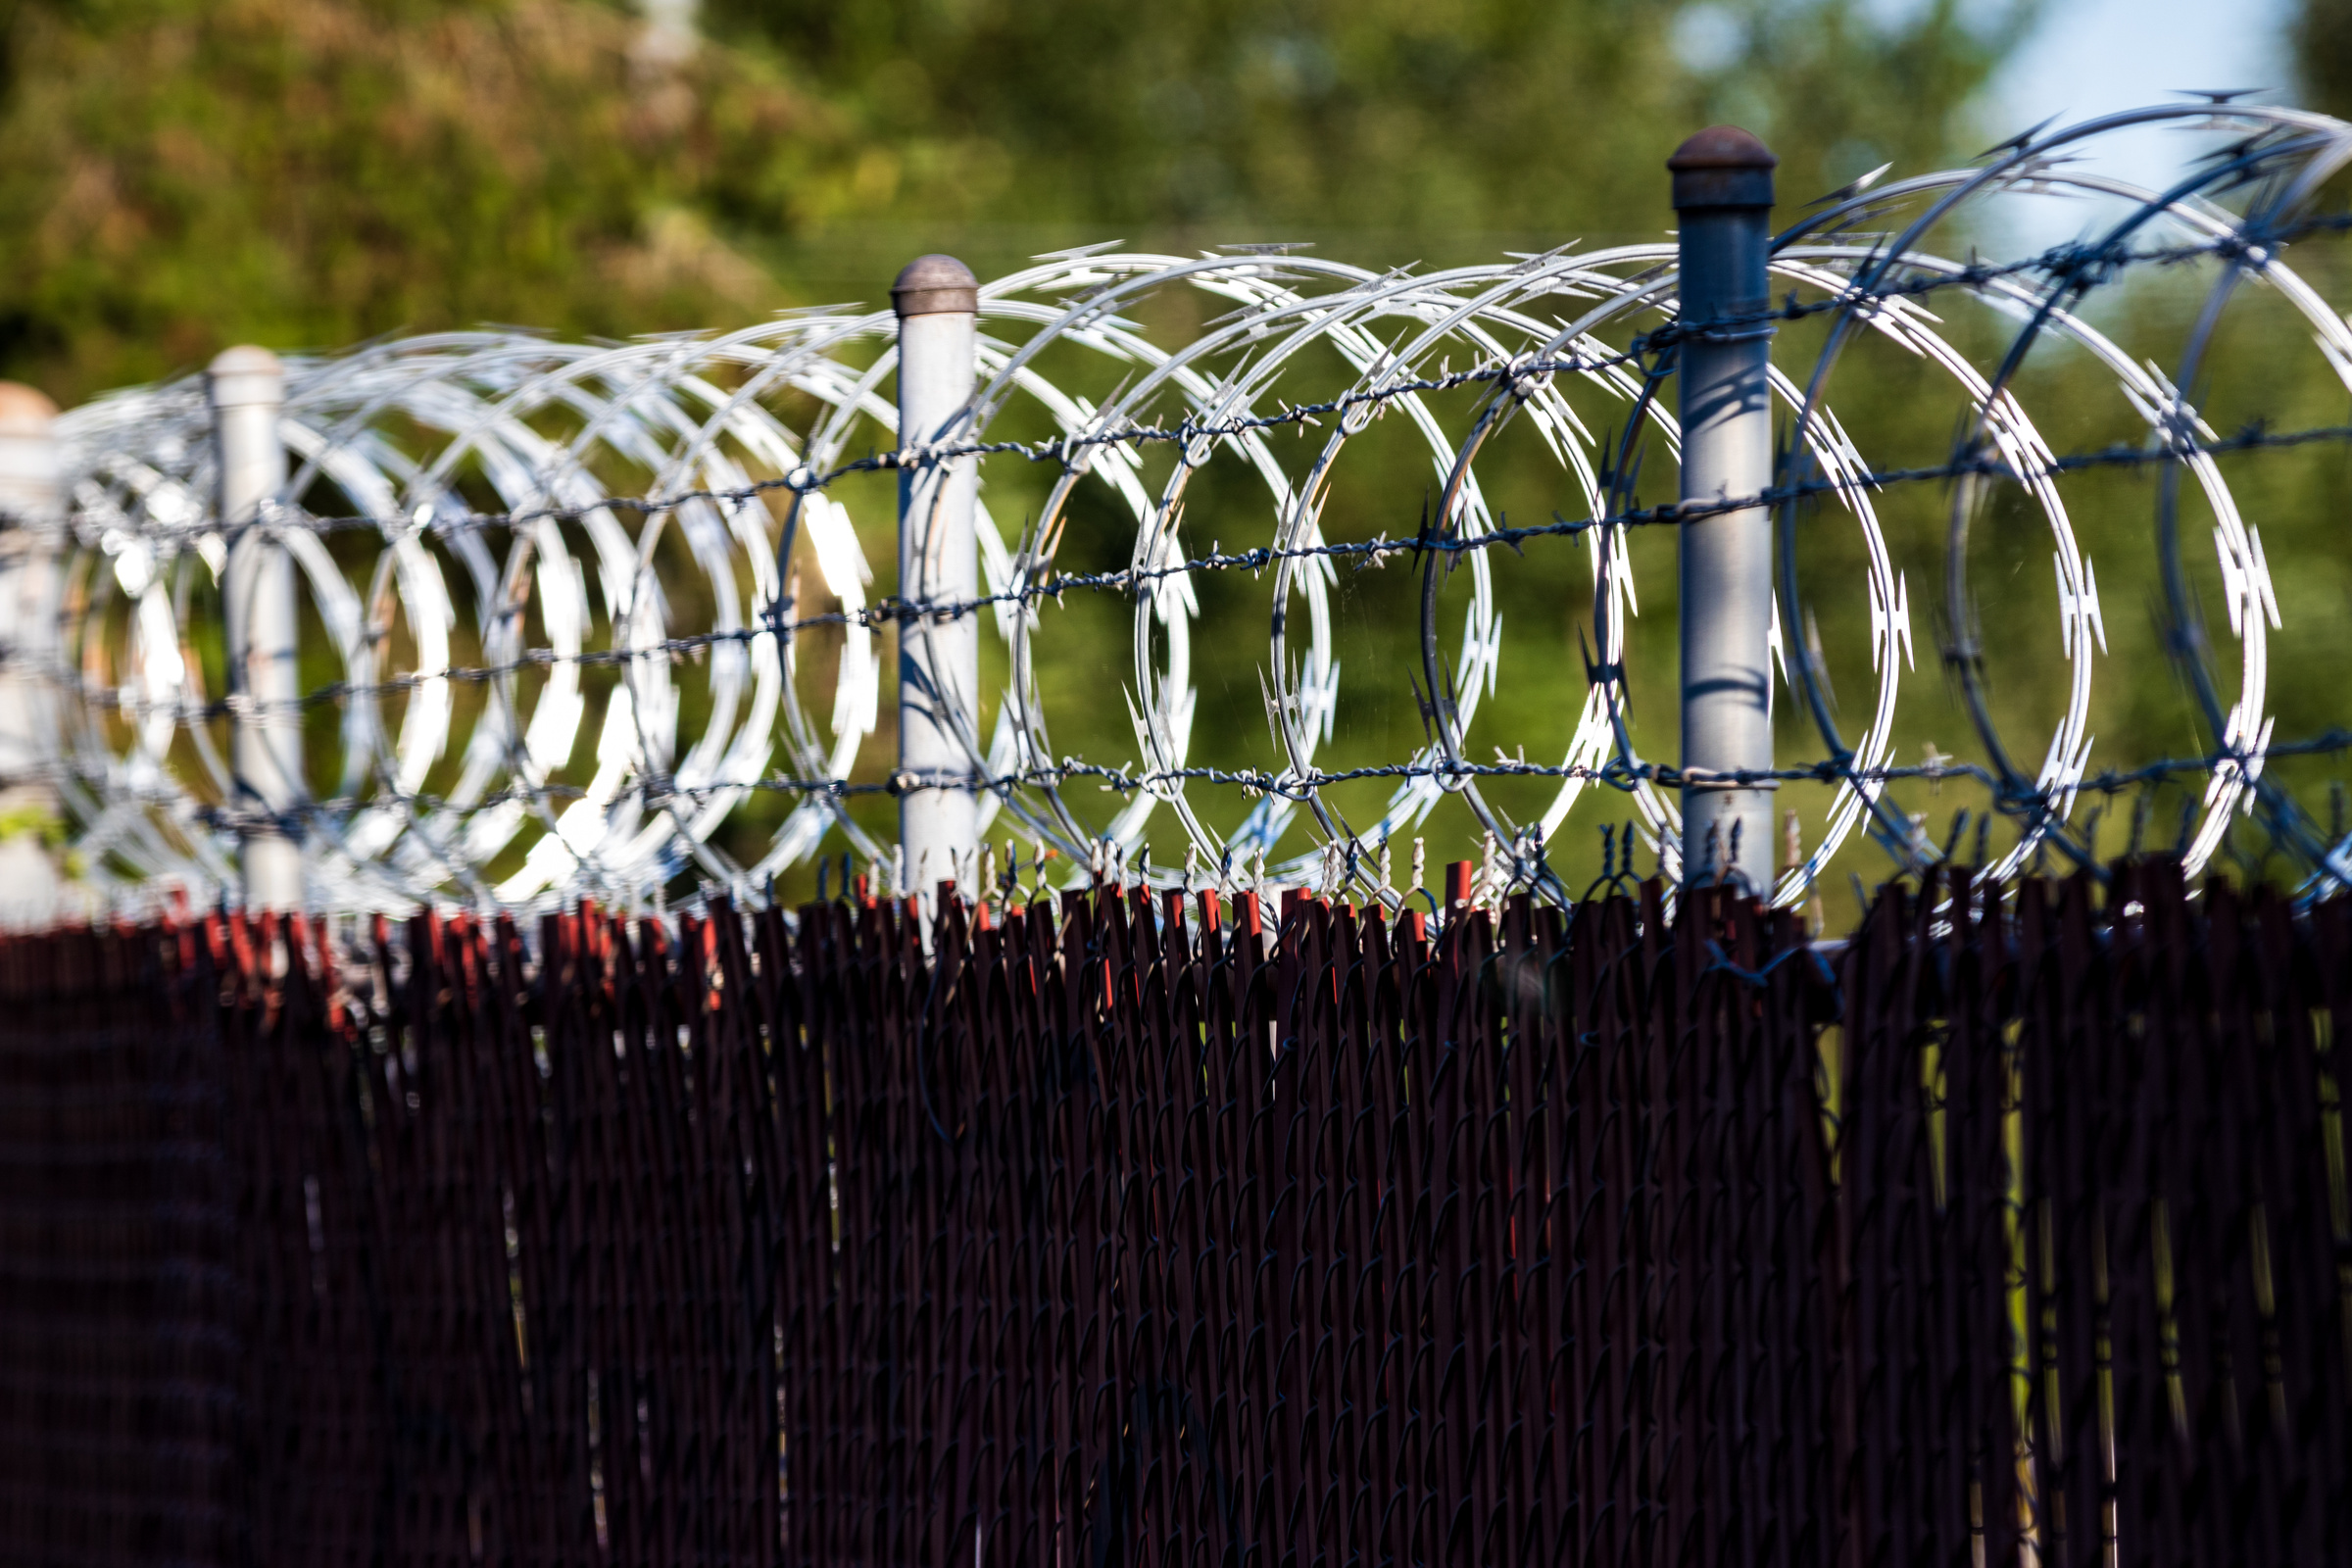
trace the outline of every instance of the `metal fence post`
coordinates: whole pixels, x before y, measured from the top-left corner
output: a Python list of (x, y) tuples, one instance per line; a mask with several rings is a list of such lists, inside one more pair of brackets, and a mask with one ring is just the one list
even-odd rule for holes
[[(919, 896), (930, 912), (937, 881), (976, 874), (978, 799), (972, 784), (942, 782), (968, 778), (972, 763), (956, 720), (977, 731), (979, 667), (978, 617), (969, 612), (937, 620), (919, 611), (935, 603), (969, 601), (977, 596), (977, 460), (969, 456), (900, 470), (899, 596), (918, 612), (899, 622), (899, 745), (901, 842), (908, 892)], [(898, 406), (901, 448), (942, 440), (972, 397), (976, 378), (977, 279), (967, 267), (953, 257), (929, 254), (906, 266), (891, 290), (899, 323)]]
[(14, 819), (14, 832), (0, 843), (0, 927), (46, 926), (59, 917), (59, 873), (29, 818), (56, 819), (60, 807), (58, 790), (40, 772), (51, 761), (42, 708), (51, 698), (46, 686), (58, 663), (55, 593), (60, 496), (54, 403), (35, 388), (0, 382), (0, 813)]
[(281, 543), (252, 524), (285, 483), (285, 454), (278, 426), (284, 396), (284, 370), (274, 354), (247, 345), (225, 350), (210, 366), (208, 387), (214, 418), (221, 525), (234, 531), (221, 585), (233, 710), (231, 760), (237, 798), (230, 804), (253, 822), (240, 833), (245, 905), (252, 909), (293, 910), (303, 906), (305, 887), (301, 844), (285, 820), (304, 797), (297, 660), (298, 619), (293, 559)]
[[(1690, 137), (1670, 158), (1673, 204), (1679, 215), (1683, 335), (1678, 349), (1683, 500), (1711, 501), (1761, 493), (1772, 483), (1774, 453), (1768, 367), (1772, 326), (1758, 318), (1766, 309), (1774, 156), (1746, 130), (1718, 125)], [(1772, 618), (1772, 513), (1759, 505), (1686, 520), (1680, 525), (1683, 876), (1687, 886), (1733, 880), (1768, 892), (1774, 867), (1770, 784), (1722, 784), (1707, 777), (1772, 767), (1769, 646)]]

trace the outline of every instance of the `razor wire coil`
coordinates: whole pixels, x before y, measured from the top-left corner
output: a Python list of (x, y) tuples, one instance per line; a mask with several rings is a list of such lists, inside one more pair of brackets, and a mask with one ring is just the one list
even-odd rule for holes
[[(1796, 902), (1857, 831), (1916, 870), (1937, 851), (1885, 794), (1899, 780), (1972, 780), (2019, 832), (1996, 876), (2049, 852), (2092, 861), (2076, 801), (2196, 773), (2209, 782), (2185, 858), (2201, 868), (2237, 815), (2258, 812), (2312, 888), (2352, 883), (2352, 838), (2321, 826), (2263, 764), (2345, 750), (2344, 731), (2275, 736), (2266, 651), (2280, 614), (2269, 564), (2217, 465), (2228, 456), (2346, 442), (2352, 425), (2213, 431), (2189, 398), (2228, 292), (2251, 276), (2297, 311), (2333, 373), (2352, 388), (2352, 329), (2281, 257), (2290, 244), (2352, 224), (2310, 208), (2322, 180), (2352, 158), (2352, 127), (2296, 110), (2200, 103), (2113, 116), (2011, 147), (1984, 167), (1849, 190), (1778, 237), (1768, 310), (1696, 324), (1676, 318), (1671, 243), (1556, 252), (1419, 274), (1248, 248), (1185, 258), (1082, 247), (981, 288), (981, 389), (951, 439), (853, 454), (866, 435), (896, 442), (891, 312), (808, 311), (728, 333), (579, 347), (508, 332), (441, 333), (294, 365), (283, 425), (294, 472), (252, 519), (218, 516), (201, 381), (137, 390), (64, 416), (67, 508), (35, 604), (19, 603), (6, 666), (34, 682), (43, 765), (111, 894), (226, 888), (239, 812), (214, 724), (339, 711), (341, 767), (297, 812), (328, 903), (369, 908), (425, 901), (521, 907), (585, 893), (643, 902), (681, 880), (742, 894), (830, 843), (892, 863), (845, 802), (928, 788), (971, 788), (1022, 837), (1084, 865), (1132, 854), (1155, 812), (1178, 818), (1187, 862), (1141, 868), (1164, 883), (1275, 851), (1303, 809), (1309, 848), (1272, 868), (1277, 880), (1313, 880), (1344, 845), (1349, 877), (1388, 897), (1356, 863), (1456, 796), (1518, 867), (1594, 787), (1629, 800), (1671, 877), (1680, 770), (1641, 755), (1628, 729), (1629, 533), (1762, 504), (1777, 508), (1787, 625), (1806, 615), (1799, 506), (1832, 502), (1861, 530), (1876, 691), (1868, 724), (1846, 737), (1805, 637), (1777, 636), (1786, 680), (1822, 734), (1818, 760), (1736, 777), (1837, 787), (1824, 834), (1774, 889)], [(2090, 469), (2155, 470), (2173, 649), (2211, 741), (2199, 754), (2092, 769), (2088, 710), (2105, 630), (2095, 578), (2056, 481)], [(1758, 496), (1640, 504), (1639, 441), (1677, 434), (1656, 395), (1692, 333), (1769, 329), (1819, 317), (1831, 334), (1807, 380), (1774, 370), (1774, 397), (1790, 429), (1775, 485)], [(2015, 761), (1986, 704), (1969, 618), (1966, 534), (1991, 484), (2024, 492), (2054, 541), (2068, 698), (2039, 768)], [(1548, 538), (1583, 544), (1593, 575), (1588, 687), (1558, 762), (1468, 750), (1501, 657), (1494, 553)], [(984, 594), (945, 602), (874, 595), (845, 483), (966, 457), (1041, 466), (1051, 491), (1011, 540), (983, 505)], [(1338, 563), (1468, 574), (1454, 630), (1425, 585), (1415, 688), (1429, 733), (1407, 760), (1321, 765), (1340, 691), (1330, 600)], [(240, 530), (264, 528), (294, 556), (341, 674), (276, 706), (207, 694), (190, 639)], [(879, 775), (861, 757), (882, 721), (882, 635), (971, 616), (993, 624), (1007, 672), (985, 734), (983, 693), (955, 694), (969, 771), (941, 779)], [(1951, 487), (1941, 650), (1986, 760), (1893, 762), (1899, 668), (1913, 663), (1910, 597), (1873, 498), (1933, 482)], [(1193, 757), (1195, 580), (1216, 572), (1272, 576), (1273, 632), (1261, 678), (1279, 767), (1221, 766)], [(1039, 609), (1076, 592), (1125, 595), (1134, 614), (1131, 760), (1063, 755), (1038, 678)], [(1824, 389), (1854, 337), (1885, 341), (1942, 372), (1974, 411), (1946, 463), (1873, 466), (1838, 422)], [(1416, 533), (1325, 538), (1329, 483), (1348, 444), (1394, 415), (1421, 439), (1439, 489)], [(1965, 202), (2062, 191), (2121, 204), (2107, 234), (1996, 264), (1938, 256), (1924, 241)], [(2095, 360), (2146, 428), (2143, 440), (2056, 452), (2012, 385), (2027, 350), (2046, 334)], [(2135, 360), (2080, 307), (2136, 270), (2220, 264), (2211, 305), (2171, 374)], [(2152, 193), (2068, 165), (2095, 138), (2153, 122), (2238, 133), (2173, 190)], [(1514, 526), (1480, 491), (1477, 459), (1512, 420), (1533, 423), (1577, 503)], [(1185, 548), (1194, 477), (1224, 459), (1257, 479), (1277, 516), (1267, 544)], [(2229, 690), (2183, 583), (2180, 476), (2209, 510), (2239, 669)], [(1132, 517), (1129, 564), (1102, 571), (1056, 565), (1082, 485)], [(1923, 303), (1954, 293), (2021, 323), (1996, 371), (1984, 372)], [(730, 859), (711, 841), (731, 809), (763, 794), (795, 803), (758, 859)], [(1186, 342), (1163, 343), (1134, 313), (1185, 292), (1222, 306)], [(1480, 793), (1495, 778), (1557, 780), (1549, 806), (1522, 821)], [(838, 634), (829, 715), (803, 692), (806, 634)], [(1385, 779), (1395, 794), (1368, 827), (1334, 813), (1324, 790)], [(615, 671), (587, 780), (572, 779), (590, 706), (580, 675)], [(1244, 791), (1241, 825), (1220, 830), (1192, 806), (1193, 788)], [(1124, 375), (1093, 398), (1056, 366), (1080, 354)], [(1354, 383), (1332, 397), (1287, 389), (1338, 357)], [(1621, 432), (1595, 436), (1570, 391), (1628, 410)], [(1107, 823), (1064, 793), (1081, 781), (1122, 798)], [(702, 681), (703, 733), (682, 733), (680, 680)], [(989, 434), (1013, 410), (1055, 430), (1038, 439)], [(798, 573), (812, 566), (837, 609), (805, 612)], [(1302, 472), (1285, 468), (1271, 440), (1320, 443)], [(1465, 391), (1478, 400), (1466, 431), (1432, 403)], [(468, 729), (455, 713), (459, 688), (481, 694)], [(669, 619), (689, 600), (710, 623), (687, 631)], [(1600, 334), (1657, 318), (1618, 347)]]

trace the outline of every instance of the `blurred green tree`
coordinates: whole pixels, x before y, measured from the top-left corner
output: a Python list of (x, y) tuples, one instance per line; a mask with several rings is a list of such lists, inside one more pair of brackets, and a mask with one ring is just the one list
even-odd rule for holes
[(1669, 6), (1615, 0), (1177, 0), (1142, 8), (1086, 0), (705, 0), (702, 48), (659, 53), (632, 6), (608, 0), (0, 0), (0, 374), (37, 381), (63, 399), (193, 366), (229, 340), (328, 347), (384, 332), (502, 319), (611, 336), (740, 318), (786, 301), (775, 275), (784, 246), (822, 248), (848, 218), (953, 232), (974, 223), (1160, 230), (1223, 224), (1243, 238), (1288, 226), (1388, 231), (1389, 261), (1453, 246), (1490, 254), (1495, 234), (1654, 230), (1668, 221), (1659, 160), (1684, 130), (1720, 117), (1750, 123), (1783, 151), (1785, 193), (1800, 198), (1884, 161), (1919, 166), (1966, 142), (1970, 99), (2020, 33), (2028, 0), (1991, 9), (1943, 0), (1711, 0)]
[(953, 216), (995, 220), (1074, 220), (1146, 231), (1204, 224), (1391, 229), (1423, 237), (1497, 231), (1652, 231), (1669, 221), (1661, 161), (1682, 135), (1713, 120), (1735, 120), (1765, 135), (1784, 159), (1784, 196), (1802, 200), (1888, 160), (1909, 169), (1969, 150), (1971, 100), (2031, 21), (2031, 4), (1869, 4), (1856, 0), (1706, 0), (1676, 5), (1596, 0), (1193, 0), (1126, 7), (1096, 0), (705, 0), (704, 17), (714, 37), (766, 52), (824, 83), (879, 157), (865, 177), (904, 200), (946, 205)]
[(727, 236), (803, 222), (846, 192), (845, 122), (766, 62), (719, 48), (679, 60), (646, 59), (636, 21), (588, 0), (20, 0), (5, 16), (6, 99), (0, 101), (0, 374), (37, 381), (64, 400), (199, 364), (227, 341), (333, 347), (390, 330), (513, 320), (567, 332), (620, 334), (740, 318), (781, 302), (774, 283)]
[(2302, 0), (2290, 30), (2291, 58), (2302, 99), (2307, 106), (2340, 116), (2352, 113), (2352, 4), (2346, 0)]

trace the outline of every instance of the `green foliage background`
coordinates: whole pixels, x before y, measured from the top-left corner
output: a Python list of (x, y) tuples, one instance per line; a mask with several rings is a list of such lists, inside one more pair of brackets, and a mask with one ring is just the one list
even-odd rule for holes
[(714, 323), (798, 299), (813, 274), (877, 296), (894, 268), (862, 272), (914, 232), (1000, 252), (1059, 235), (1366, 234), (1383, 261), (1437, 252), (1488, 255), (1494, 238), (1653, 230), (1668, 220), (1657, 164), (1683, 127), (1735, 117), (1774, 139), (1790, 194), (1826, 188), (1885, 160), (1919, 167), (1967, 143), (1969, 99), (2016, 37), (2023, 17), (1936, 0), (1896, 27), (1874, 25), (1852, 0), (1760, 1), (1702, 7), (1709, 33), (1737, 39), (1738, 70), (1692, 71), (1673, 45), (1694, 7), (1614, 0), (1179, 0), (1148, 6), (1070, 0), (706, 0), (706, 44), (677, 66), (652, 67), (630, 9), (594, 0), (13, 0), (0, 8), (0, 370), (66, 397), (193, 365), (231, 340), (334, 347), (380, 333), (497, 319), (604, 335)]
[[(1785, 209), (1888, 161), (1905, 172), (1946, 165), (2018, 128), (1983, 119), (1982, 89), (2035, 19), (2032, 3), (1867, 5), (1854, 0), (703, 0), (703, 45), (680, 62), (650, 59), (632, 10), (592, 0), (19, 0), (0, 4), (0, 369), (71, 402), (109, 386), (194, 368), (230, 341), (331, 348), (383, 333), (500, 320), (598, 336), (737, 323), (788, 305), (881, 296), (900, 263), (924, 249), (955, 250), (986, 276), (1037, 252), (1116, 236), (1152, 249), (1285, 238), (1365, 265), (1460, 262), (1568, 241), (1658, 237), (1671, 223), (1661, 160), (1689, 129), (1729, 119), (1764, 134), (1780, 155)], [(2085, 483), (2076, 521), (2099, 562), (2116, 660), (2155, 662), (2100, 701), (2101, 763), (2204, 745), (2164, 677), (2147, 606), (2144, 493), (2122, 479)], [(1583, 696), (1575, 574), (1506, 564), (1498, 576), (1510, 659), (1488, 723), (1497, 737), (1555, 732)], [(1983, 606), (2005, 719), (2031, 728), (2054, 709), (2046, 532), (2021, 512), (1986, 527), (2022, 586)], [(1404, 663), (1404, 584), (1343, 584), (1343, 651), (1354, 670), (1397, 668), (1393, 696), (1349, 700), (1331, 760), (1398, 760), (1419, 737)], [(1860, 355), (1839, 409), (1879, 463), (1939, 460), (1963, 410), (1913, 363)], [(1060, 750), (1128, 757), (1127, 716), (1101, 677), (1125, 662), (1125, 609), (1074, 608), (1047, 653), (1046, 686), (1102, 698), (1054, 734)], [(1428, 482), (1422, 458), (1356, 463), (1334, 497), (1332, 535), (1410, 528)], [(1203, 751), (1264, 729), (1254, 674), (1264, 640), (1222, 633), (1203, 659)], [(1672, 757), (1672, 543), (1646, 542), (1642, 655), (1653, 756)], [(1888, 529), (1904, 539), (1923, 667), (1910, 680), (1934, 686), (1941, 499), (1890, 499)], [(2311, 0), (2298, 31), (2309, 101), (2352, 108), (2352, 7)], [(2313, 523), (2311, 571), (2280, 583), (2306, 624), (2342, 622), (2351, 592), (2341, 544)], [(2248, 409), (2340, 418), (2341, 388), (2302, 374), (2237, 388)], [(1554, 469), (1507, 456), (1489, 484), (1520, 518), (1568, 505)], [(2286, 541), (2343, 472), (2324, 456), (2265, 491)], [(1919, 691), (1931, 712), (1901, 739), (1967, 755), (1957, 710)], [(1204, 615), (1263, 619), (1263, 589), (1210, 584)], [(1824, 641), (1859, 649), (1867, 605), (1820, 606)], [(2284, 703), (2296, 720), (2338, 717), (2340, 694), (2308, 679)], [(2129, 422), (2086, 412), (2059, 442), (2134, 437)], [(1124, 543), (1110, 518), (1070, 549), (1116, 564)], [(1820, 741), (1783, 705), (1782, 756), (1817, 756)], [(2032, 372), (2062, 408), (2078, 368), (2056, 359)], [(991, 500), (1008, 522), (1037, 498), (1013, 477)], [(732, 834), (752, 849), (781, 803), (762, 802)], [(2178, 302), (2161, 287), (2132, 296), (2131, 310), (2161, 319)], [(1859, 559), (1833, 529), (1817, 553), (1825, 572)], [(1999, 339), (1963, 320), (1952, 331), (1980, 349)], [(2011, 623), (2051, 647), (2002, 646)], [(1804, 333), (1788, 333), (1788, 365), (1804, 364)], [(1661, 456), (1646, 500), (1672, 485)], [(1788, 797), (1816, 823), (1822, 800)], [(1945, 795), (1909, 808), (1949, 814)]]

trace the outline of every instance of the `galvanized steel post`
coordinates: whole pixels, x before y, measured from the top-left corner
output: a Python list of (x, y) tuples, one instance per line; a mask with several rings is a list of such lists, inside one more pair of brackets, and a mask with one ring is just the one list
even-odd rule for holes
[(285, 454), (278, 426), (284, 396), (284, 371), (274, 354), (248, 345), (225, 350), (209, 367), (208, 389), (214, 417), (220, 525), (233, 531), (221, 587), (232, 710), (231, 763), (237, 798), (230, 804), (250, 822), (240, 833), (245, 905), (254, 909), (293, 910), (303, 906), (305, 889), (301, 843), (288, 819), (304, 798), (297, 659), (298, 622), (294, 562), (283, 544), (255, 523), (285, 483)]
[[(1680, 223), (1681, 321), (1678, 378), (1683, 438), (1681, 495), (1685, 501), (1711, 502), (1760, 494), (1772, 483), (1774, 456), (1770, 392), (1769, 250), (1775, 157), (1751, 133), (1719, 125), (1692, 135), (1668, 162)], [(1726, 782), (1724, 776), (1772, 768), (1769, 656), (1773, 524), (1771, 509), (1760, 505), (1690, 518), (1679, 525), (1683, 802), (1682, 871), (1687, 886), (1734, 880), (1757, 892), (1769, 891), (1773, 864), (1772, 799), (1769, 781)]]
[[(977, 596), (977, 459), (968, 456), (903, 467), (900, 478), (899, 597), (908, 612), (899, 625), (899, 760), (901, 842), (907, 887), (930, 911), (938, 880), (976, 875), (978, 803), (967, 738), (977, 738), (979, 653), (977, 612), (933, 615), (932, 605), (968, 602)], [(952, 436), (976, 385), (977, 279), (961, 262), (932, 254), (907, 265), (891, 290), (899, 323), (898, 407), (901, 449), (934, 444)]]

